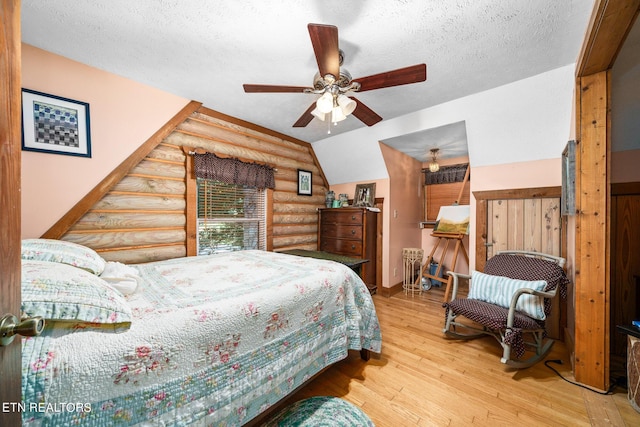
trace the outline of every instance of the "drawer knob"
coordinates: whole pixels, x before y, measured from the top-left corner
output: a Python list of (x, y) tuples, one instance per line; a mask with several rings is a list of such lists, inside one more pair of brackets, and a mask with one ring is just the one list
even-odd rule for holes
[(352, 220), (356, 220), (356, 216), (354, 215), (352, 215)]
[(351, 248), (354, 249), (357, 247), (354, 245), (352, 245)]
[(354, 229), (352, 229), (351, 232), (352, 235), (355, 235), (356, 234), (356, 230)]

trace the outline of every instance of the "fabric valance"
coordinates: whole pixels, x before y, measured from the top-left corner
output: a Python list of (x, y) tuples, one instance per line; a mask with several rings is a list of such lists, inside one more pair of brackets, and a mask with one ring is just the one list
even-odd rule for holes
[(258, 188), (275, 188), (274, 170), (271, 166), (261, 164), (244, 162), (235, 158), (221, 158), (212, 153), (206, 153), (202, 154), (194, 153), (194, 170), (196, 178), (201, 178), (219, 181), (230, 184), (243, 185)]
[(427, 169), (422, 169), (425, 173), (425, 185), (436, 184), (440, 184), (460, 182), (464, 181), (465, 176), (468, 164), (456, 164), (458, 165), (441, 166), (437, 172), (432, 172)]

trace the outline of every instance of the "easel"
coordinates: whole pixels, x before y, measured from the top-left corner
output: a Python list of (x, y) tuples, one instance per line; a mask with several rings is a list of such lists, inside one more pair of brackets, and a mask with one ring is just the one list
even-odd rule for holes
[[(455, 240), (453, 256), (450, 271), (455, 271), (456, 264), (458, 255), (461, 249), (468, 266), (469, 264), (469, 258), (462, 240), (467, 235), (464, 233), (454, 233), (438, 232), (434, 231), (431, 235), (438, 238), (438, 239), (421, 270), (421, 274), (416, 279), (415, 286), (421, 286), (421, 281), (422, 277), (438, 281), (447, 284), (444, 297), (445, 303), (448, 300), (452, 281), (452, 277), (448, 275), (446, 279), (440, 276), (442, 266), (447, 254), (451, 241)], [(435, 274), (431, 274), (430, 267), (435, 254), (441, 243), (444, 243), (440, 256), (437, 268)], [(467, 180), (468, 181), (470, 170), (470, 166), (467, 167), (460, 191), (454, 205), (458, 205), (462, 197)]]
[[(455, 241), (452, 263), (450, 270), (454, 272), (460, 248), (468, 265), (469, 263), (469, 258), (462, 240), (467, 235), (463, 233), (452, 233), (434, 232), (430, 235), (439, 238), (421, 269), (421, 274), (416, 278), (415, 286), (419, 286), (421, 282), (422, 277), (435, 280), (447, 284), (444, 297), (445, 302), (448, 300), (452, 278), (448, 274), (446, 278), (440, 277), (442, 267), (452, 241)], [(444, 244), (440, 254), (438, 265), (434, 275), (430, 271), (430, 266), (435, 254), (442, 242)]]

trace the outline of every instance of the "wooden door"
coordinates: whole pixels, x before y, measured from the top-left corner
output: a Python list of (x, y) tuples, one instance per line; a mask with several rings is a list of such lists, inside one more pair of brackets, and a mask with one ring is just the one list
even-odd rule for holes
[[(20, 2), (16, 0), (2, 2), (0, 8), (0, 26), (2, 33), (0, 37), (0, 110), (0, 228), (2, 235), (0, 242), (0, 318), (10, 313), (19, 317), (21, 296), (20, 291), (20, 208), (21, 102), (20, 66), (21, 62), (20, 33)], [(21, 341), (18, 336), (11, 344), (0, 348), (0, 400), (3, 404), (3, 409), (0, 413), (0, 426), (21, 426), (21, 414), (11, 406), (21, 402)], [(6, 404), (8, 410), (4, 410)]]
[[(476, 270), (482, 271), (486, 261), (500, 250), (530, 250), (562, 257), (560, 199), (561, 187), (539, 188), (475, 192), (476, 204)], [(546, 323), (548, 335), (552, 338), (561, 339), (565, 321), (563, 315), (566, 311), (566, 302), (561, 302), (561, 298), (554, 298), (552, 311)]]
[(528, 198), (526, 199), (503, 199), (489, 200), (487, 204), (487, 235), (486, 242), (487, 250), (486, 259), (490, 258), (500, 250), (527, 250), (560, 256), (560, 198)]
[(619, 356), (623, 358), (627, 356), (627, 336), (616, 331), (616, 325), (629, 325), (631, 321), (640, 319), (640, 187), (640, 183), (635, 183), (635, 194), (615, 194), (616, 186), (612, 186), (611, 222), (611, 281), (610, 342), (610, 351), (612, 355)]
[(561, 187), (542, 187), (534, 188), (473, 192), (476, 203), (476, 213), (475, 270), (483, 271), (486, 260), (499, 250), (512, 249), (523, 249), (534, 250), (564, 257), (561, 238), (560, 206)]

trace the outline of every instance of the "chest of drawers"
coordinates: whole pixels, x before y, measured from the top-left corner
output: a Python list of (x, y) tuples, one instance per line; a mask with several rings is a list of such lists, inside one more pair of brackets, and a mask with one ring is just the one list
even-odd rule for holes
[(364, 208), (348, 207), (341, 208), (324, 208), (319, 210), (318, 239), (318, 250), (347, 256), (360, 258), (369, 260), (360, 268), (360, 274), (363, 280), (370, 288), (377, 285), (377, 213)]

